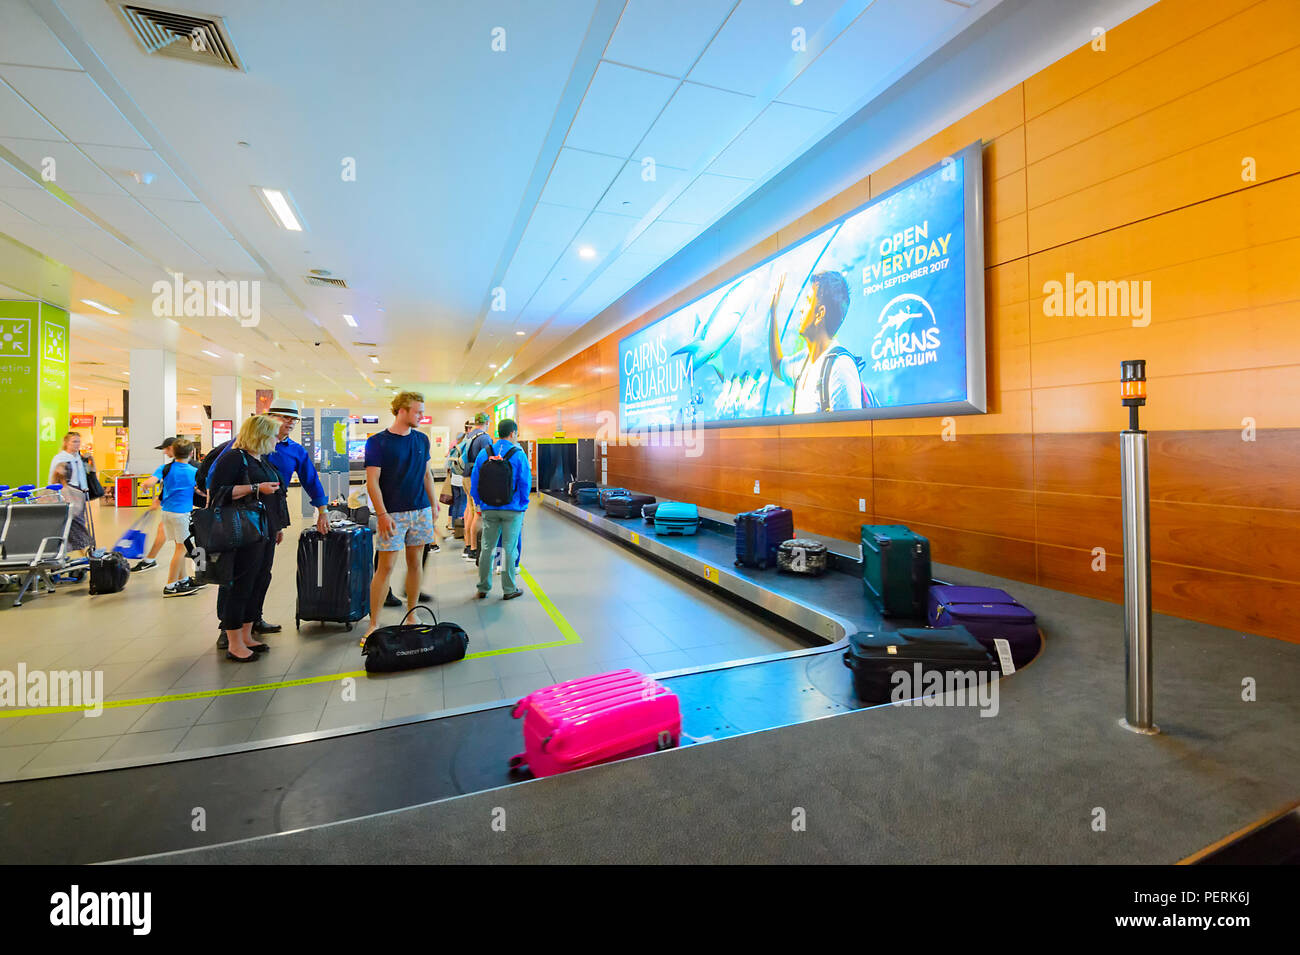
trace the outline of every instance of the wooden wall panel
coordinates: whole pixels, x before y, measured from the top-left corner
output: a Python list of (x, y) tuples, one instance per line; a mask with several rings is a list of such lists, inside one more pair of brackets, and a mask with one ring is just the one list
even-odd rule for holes
[(1105, 51), (1096, 51), (1089, 42), (1024, 82), (1025, 110), (1027, 118), (1037, 117), (1110, 79), (1144, 63), (1154, 56), (1256, 4), (1260, 0), (1182, 0), (1176, 3), (1156, 3), (1119, 27), (1108, 31)]
[[(1118, 602), (1122, 597), (1118, 435), (1128, 418), (1117, 397), (1118, 363), (1133, 356), (1148, 359), (1150, 404), (1141, 413), (1151, 441), (1153, 586), (1156, 611), (1296, 641), (1291, 612), (1300, 592), (1300, 378), (1300, 118), (1300, 21), (1294, 0), (1164, 0), (1107, 32), (1105, 53), (1083, 46), (741, 253), (538, 380), (552, 397), (521, 402), (523, 423), (549, 434), (558, 410), (571, 434), (595, 433), (618, 408), (617, 341), (978, 138), (984, 142), (986, 225), (985, 296), (989, 414), (705, 430), (695, 454), (680, 446), (608, 446), (610, 482), (732, 513), (772, 501), (794, 508), (797, 529), (856, 542), (863, 523), (906, 523), (930, 538), (935, 561)], [(1047, 316), (1045, 282), (1075, 280), (1151, 282), (1151, 324), (1135, 327), (1131, 317)], [(1256, 159), (1256, 182), (1241, 179), (1245, 155)], [(1096, 547), (1105, 548), (1105, 569), (1097, 570)]]

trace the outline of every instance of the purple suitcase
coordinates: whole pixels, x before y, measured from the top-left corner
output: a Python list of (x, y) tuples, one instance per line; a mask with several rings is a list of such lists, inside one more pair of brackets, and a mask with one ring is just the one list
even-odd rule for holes
[(995, 659), (999, 659), (994, 641), (999, 638), (1007, 640), (1015, 667), (1019, 668), (1032, 660), (1039, 650), (1040, 640), (1034, 613), (1019, 603), (1005, 591), (995, 588), (945, 585), (936, 585), (929, 588), (928, 621), (932, 627), (963, 626), (987, 648)]

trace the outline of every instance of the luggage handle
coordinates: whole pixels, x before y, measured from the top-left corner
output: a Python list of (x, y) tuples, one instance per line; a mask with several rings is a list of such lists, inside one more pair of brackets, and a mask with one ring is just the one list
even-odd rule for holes
[(438, 616), (435, 610), (424, 604), (420, 604), (408, 610), (399, 624), (399, 626), (405, 625), (412, 614), (419, 610), (424, 610), (428, 612), (432, 618), (435, 626), (439, 624)]

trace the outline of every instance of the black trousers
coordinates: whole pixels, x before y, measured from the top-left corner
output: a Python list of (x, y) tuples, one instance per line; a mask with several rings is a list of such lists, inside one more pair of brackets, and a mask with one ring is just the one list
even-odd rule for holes
[(247, 623), (253, 623), (261, 619), (264, 601), (271, 579), (271, 571), (276, 544), (273, 538), (234, 551), (233, 578), (230, 584), (222, 587), (218, 595), (218, 612), (221, 630), (237, 630)]

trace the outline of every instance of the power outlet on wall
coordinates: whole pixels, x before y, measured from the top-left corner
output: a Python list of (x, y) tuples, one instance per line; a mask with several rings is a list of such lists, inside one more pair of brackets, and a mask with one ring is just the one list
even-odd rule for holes
[(753, 491), (756, 495), (760, 493), (760, 483), (757, 479), (754, 483)]
[(860, 512), (865, 512), (865, 499), (859, 499), (858, 505)]

